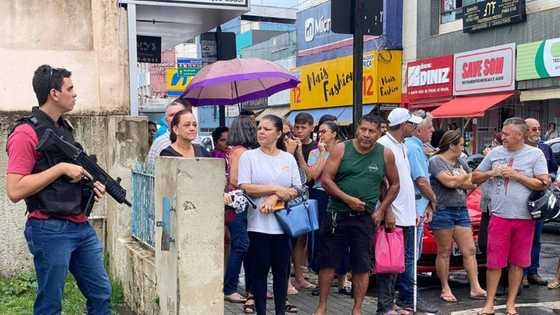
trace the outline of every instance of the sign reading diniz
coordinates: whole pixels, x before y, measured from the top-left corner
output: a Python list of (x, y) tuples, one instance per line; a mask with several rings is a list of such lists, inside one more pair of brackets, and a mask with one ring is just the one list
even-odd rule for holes
[(515, 43), (456, 54), (454, 58), (454, 95), (460, 95), (477, 94), (504, 91), (510, 91), (515, 89)]
[(407, 68), (407, 93), (410, 100), (430, 98), (447, 97), (453, 95), (453, 55), (444, 56), (431, 58), (409, 62)]

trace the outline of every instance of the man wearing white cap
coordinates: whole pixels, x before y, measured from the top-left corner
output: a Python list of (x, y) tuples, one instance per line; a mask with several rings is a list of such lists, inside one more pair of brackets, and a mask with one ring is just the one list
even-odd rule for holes
[[(389, 113), (388, 118), (388, 125), (389, 129), (385, 136), (381, 137), (378, 142), (393, 152), (399, 175), (400, 189), (398, 196), (393, 202), (392, 206), (396, 219), (396, 225), (403, 229), (404, 237), (405, 259), (405, 272), (400, 275), (397, 285), (399, 293), (397, 304), (405, 310), (412, 311), (416, 305), (417, 310), (436, 314), (437, 310), (418, 299), (415, 304), (414, 283), (416, 282), (414, 269), (415, 244), (416, 209), (415, 204), (415, 189), (411, 174), (410, 166), (407, 155), (407, 148), (404, 142), (404, 139), (411, 136), (418, 125), (422, 122), (422, 118), (411, 114), (406, 108), (396, 108)], [(395, 276), (390, 274), (380, 274), (378, 283), (384, 281), (390, 282), (396, 280)], [(379, 300), (393, 300), (394, 296), (394, 288), (391, 296), (383, 297), (379, 297)]]

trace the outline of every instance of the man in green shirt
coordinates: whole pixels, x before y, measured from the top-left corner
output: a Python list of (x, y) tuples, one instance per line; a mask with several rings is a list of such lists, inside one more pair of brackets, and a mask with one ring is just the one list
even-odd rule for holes
[[(399, 181), (393, 152), (376, 143), (381, 134), (381, 118), (370, 113), (359, 120), (356, 131), (356, 138), (336, 145), (330, 154), (321, 178), (323, 187), (330, 195), (328, 214), (321, 223), (319, 235), (320, 241), (318, 253), (319, 268), (320, 302), (314, 314), (323, 315), (327, 313), (327, 300), (330, 286), (335, 274), (335, 269), (346, 254), (348, 247), (350, 251), (354, 299), (353, 315), (359, 315), (369, 282), (369, 274), (373, 260), (373, 242), (374, 227), (384, 222), (386, 228), (391, 231), (395, 226), (395, 218), (390, 206), (398, 194)], [(381, 201), (381, 188), (385, 177), (388, 183), (388, 188), (383, 199)], [(375, 209), (378, 200), (380, 202), (379, 207)]]

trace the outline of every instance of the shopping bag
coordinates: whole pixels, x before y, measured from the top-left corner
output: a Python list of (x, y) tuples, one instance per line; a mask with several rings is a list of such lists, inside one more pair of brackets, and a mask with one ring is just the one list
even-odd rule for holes
[(374, 273), (378, 274), (387, 273), (401, 273), (405, 271), (404, 246), (404, 236), (401, 228), (396, 228), (391, 232), (386, 232), (385, 227), (381, 226), (377, 228), (375, 235), (374, 249), (375, 257)]

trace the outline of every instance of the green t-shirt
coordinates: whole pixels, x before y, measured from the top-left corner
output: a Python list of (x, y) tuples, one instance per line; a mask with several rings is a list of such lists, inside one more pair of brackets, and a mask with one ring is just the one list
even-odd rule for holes
[[(365, 202), (366, 204), (366, 212), (373, 213), (380, 194), (380, 189), (384, 176), (384, 148), (381, 144), (377, 143), (370, 152), (363, 154), (359, 153), (354, 147), (352, 139), (344, 142), (344, 155), (341, 162), (334, 180), (337, 186), (344, 192)], [(351, 212), (352, 210), (346, 203), (332, 196), (329, 201), (329, 212), (335, 212), (340, 213)]]

